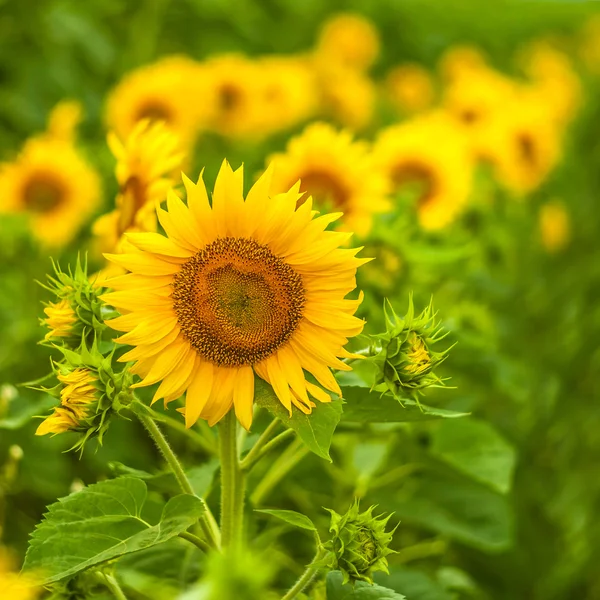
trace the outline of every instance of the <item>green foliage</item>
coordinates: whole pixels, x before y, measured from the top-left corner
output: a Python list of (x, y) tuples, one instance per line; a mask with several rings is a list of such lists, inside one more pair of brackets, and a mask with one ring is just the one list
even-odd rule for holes
[(327, 600), (408, 600), (405, 596), (398, 593), (392, 590), (375, 584), (371, 584), (363, 582), (357, 582), (353, 585), (349, 584), (344, 584), (342, 574), (336, 570), (327, 574)]
[(255, 511), (261, 513), (273, 516), (295, 527), (297, 527), (311, 531), (316, 531), (316, 527), (309, 518), (302, 514), (294, 511), (286, 510), (264, 509), (257, 510)]
[(320, 457), (331, 461), (329, 450), (334, 432), (340, 420), (342, 412), (342, 403), (339, 399), (335, 399), (330, 403), (319, 403), (309, 416), (298, 410), (294, 410), (291, 416), (281, 403), (270, 386), (260, 379), (255, 377), (255, 402), (260, 406), (267, 409), (275, 417), (279, 418), (286, 427), (293, 429), (308, 448)]
[(102, 564), (119, 557), (167, 541), (187, 529), (197, 521), (203, 510), (202, 502), (194, 496), (180, 495), (168, 501), (157, 524), (152, 525), (144, 520), (143, 511), (148, 489), (144, 482), (132, 477), (123, 477), (118, 479), (97, 483), (58, 501), (50, 506), (44, 520), (33, 533), (24, 568), (42, 573), (44, 583), (49, 584), (72, 576), (88, 568)]

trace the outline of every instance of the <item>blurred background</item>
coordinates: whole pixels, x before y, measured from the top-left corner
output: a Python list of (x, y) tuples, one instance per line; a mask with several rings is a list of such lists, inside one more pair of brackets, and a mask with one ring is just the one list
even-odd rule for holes
[[(39, 320), (51, 295), (38, 284), (52, 270), (51, 257), (65, 267), (87, 251), (92, 272), (106, 268), (100, 252), (117, 248), (122, 231), (143, 225), (135, 219), (114, 226), (129, 200), (138, 211), (131, 181), (136, 169), (122, 157), (139, 120), (162, 121), (176, 135), (181, 153), (166, 169), (196, 177), (202, 167), (210, 189), (223, 158), (245, 167), (247, 188), (271, 160), (277, 165), (274, 186), (287, 187), (300, 177), (322, 207), (344, 210), (343, 227), (356, 231), (364, 254), (377, 259), (363, 268), (358, 281), (366, 296), (361, 311), (370, 332), (382, 331), (384, 297), (403, 315), (411, 291), (420, 309), (432, 298), (455, 346), (442, 369), (453, 389), (427, 393), (426, 404), (473, 413), (468, 419), (429, 423), (373, 425), (359, 430), (343, 421), (333, 447), (333, 466), (305, 454), (252, 497), (252, 503), (301, 510), (325, 525), (324, 505), (343, 512), (355, 495), (394, 513), (399, 522), (388, 576), (380, 580), (412, 600), (515, 599), (549, 600), (600, 599), (599, 459), (600, 219), (600, 14), (594, 2), (502, 2), (485, 4), (453, 0), (330, 2), (279, 0), (155, 0), (138, 2), (114, 0), (0, 0), (0, 519), (0, 542), (22, 561), (29, 535), (50, 503), (83, 485), (133, 469), (153, 471), (156, 451), (135, 422), (114, 421), (101, 447), (92, 442), (81, 455), (65, 452), (76, 441), (75, 435), (35, 436), (39, 421), (56, 401), (18, 384), (45, 376), (51, 358)], [(121, 576), (133, 597), (152, 598), (152, 560), (145, 567), (123, 561)], [(306, 564), (312, 551), (289, 534), (278, 547), (282, 586), (297, 575), (283, 555)], [(210, 503), (215, 465), (174, 430), (173, 442), (189, 464), (202, 464)]]

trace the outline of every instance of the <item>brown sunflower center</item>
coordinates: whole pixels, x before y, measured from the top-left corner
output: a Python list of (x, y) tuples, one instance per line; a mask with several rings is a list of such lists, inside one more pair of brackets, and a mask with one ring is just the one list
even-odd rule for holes
[(227, 237), (217, 239), (187, 261), (175, 277), (172, 296), (179, 324), (185, 337), (203, 358), (217, 365), (231, 367), (255, 364), (268, 357), (291, 337), (302, 317), (305, 299), (302, 277), (266, 247), (251, 239)]
[(137, 112), (137, 121), (147, 119), (153, 122), (159, 121), (163, 121), (167, 123), (170, 123), (172, 119), (172, 114), (170, 108), (158, 99), (153, 99), (146, 102), (140, 106)]
[(525, 133), (523, 133), (517, 136), (517, 145), (519, 156), (524, 163), (529, 166), (535, 167), (537, 163), (537, 153), (535, 143), (532, 137)]
[(228, 83), (221, 86), (218, 92), (218, 102), (221, 109), (225, 112), (233, 111), (240, 105), (242, 98), (240, 88), (230, 83)]
[(64, 185), (53, 176), (49, 174), (39, 173), (27, 181), (24, 187), (23, 193), (23, 197), (25, 205), (29, 210), (39, 213), (44, 213), (52, 211), (62, 203), (65, 196), (65, 192)]
[(348, 191), (345, 185), (341, 182), (333, 175), (325, 170), (314, 169), (307, 171), (300, 176), (301, 182), (300, 191), (305, 192), (304, 196), (297, 202), (297, 207), (301, 206), (306, 200), (309, 195), (316, 201), (323, 206), (329, 204), (333, 209), (347, 208), (348, 200)]
[(397, 165), (392, 172), (392, 180), (396, 190), (401, 190), (409, 189), (414, 190), (418, 198), (417, 203), (419, 207), (425, 206), (433, 199), (436, 189), (436, 179), (434, 174), (430, 168), (423, 164), (415, 162), (405, 162)]

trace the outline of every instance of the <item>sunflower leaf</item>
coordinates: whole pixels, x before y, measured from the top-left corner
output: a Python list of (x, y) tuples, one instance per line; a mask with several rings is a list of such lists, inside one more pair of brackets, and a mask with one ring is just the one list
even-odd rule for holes
[(45, 518), (32, 535), (25, 561), (24, 569), (42, 573), (44, 578), (41, 583), (45, 585), (70, 577), (81, 571), (127, 554), (165, 542), (187, 529), (197, 521), (204, 509), (200, 499), (191, 495), (180, 495), (170, 499), (164, 507), (160, 521), (153, 526), (142, 518), (142, 511), (147, 497), (147, 486), (142, 480), (134, 477), (122, 477), (117, 479), (100, 482), (68, 496), (49, 506)]
[(372, 584), (360, 581), (355, 582), (354, 585), (350, 584), (343, 584), (343, 575), (338, 571), (333, 571), (327, 574), (326, 582), (327, 600), (406, 600), (406, 597), (392, 590), (376, 584)]
[(311, 531), (316, 531), (316, 528), (312, 521), (306, 516), (300, 513), (294, 511), (288, 510), (255, 509), (256, 512), (267, 514), (280, 519), (291, 525)]
[(340, 420), (342, 412), (342, 400), (336, 399), (329, 403), (318, 403), (309, 416), (294, 407), (291, 417), (288, 411), (281, 403), (270, 385), (259, 378), (255, 378), (255, 402), (260, 406), (267, 409), (274, 416), (280, 419), (285, 426), (294, 430), (298, 436), (310, 450), (322, 458), (331, 461), (329, 450), (334, 432)]

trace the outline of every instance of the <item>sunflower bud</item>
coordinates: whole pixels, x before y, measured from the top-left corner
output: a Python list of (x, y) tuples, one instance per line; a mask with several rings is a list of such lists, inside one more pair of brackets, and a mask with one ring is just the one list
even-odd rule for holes
[(391, 516), (383, 517), (374, 517), (372, 513), (375, 507), (373, 506), (363, 513), (359, 513), (359, 505), (357, 500), (345, 515), (341, 516), (332, 510), (328, 510), (331, 514), (330, 531), (333, 535), (332, 539), (323, 546), (329, 553), (325, 559), (325, 566), (343, 572), (343, 584), (360, 580), (373, 583), (372, 572), (380, 570), (388, 573), (388, 563), (386, 557), (395, 551), (388, 548), (393, 536), (394, 530), (386, 533), (385, 528)]
[(99, 297), (105, 290), (97, 287), (89, 280), (87, 273), (87, 265), (78, 259), (73, 273), (70, 268), (68, 273), (62, 272), (58, 265), (54, 265), (55, 277), (48, 276), (48, 285), (43, 286), (57, 296), (57, 302), (48, 302), (44, 310), (46, 317), (40, 321), (48, 330), (44, 338), (44, 342), (59, 343), (70, 348), (75, 348), (81, 343), (82, 339), (90, 341), (95, 337), (99, 338), (102, 333), (107, 327), (104, 323), (106, 309)]
[(52, 388), (40, 388), (59, 399), (60, 403), (51, 415), (45, 418), (36, 431), (36, 435), (56, 434), (72, 431), (80, 433), (81, 437), (72, 449), (81, 449), (90, 438), (97, 436), (101, 444), (103, 435), (108, 428), (111, 416), (126, 407), (130, 402), (129, 388), (132, 382), (128, 369), (116, 374), (112, 368), (111, 356), (105, 357), (101, 355), (94, 343), (89, 351), (83, 343), (79, 351), (72, 351), (65, 348), (60, 348), (65, 358), (64, 362), (52, 364), (58, 384)]
[(433, 371), (446, 357), (450, 348), (437, 352), (433, 350), (433, 346), (448, 334), (443, 332), (440, 323), (436, 321), (432, 303), (419, 315), (415, 317), (412, 299), (410, 297), (408, 312), (403, 318), (398, 317), (389, 303), (385, 306), (386, 332), (372, 337), (374, 341), (369, 350), (370, 359), (377, 367), (375, 386), (384, 383), (395, 396), (407, 396), (415, 400), (427, 387), (444, 387), (444, 382)]

